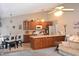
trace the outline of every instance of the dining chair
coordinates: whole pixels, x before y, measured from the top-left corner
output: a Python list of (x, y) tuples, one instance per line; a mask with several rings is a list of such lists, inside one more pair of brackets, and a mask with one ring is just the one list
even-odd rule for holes
[(6, 47), (9, 48), (10, 51), (12, 47), (16, 48), (16, 45), (15, 36), (11, 36), (7, 39), (9, 40), (6, 40)]
[(0, 38), (0, 50), (2, 47), (2, 38)]
[(18, 35), (16, 40), (17, 48), (18, 48), (19, 44), (22, 48), (22, 39), (21, 35)]
[(0, 37), (0, 54), (1, 56), (4, 52), (4, 49), (5, 45), (3, 43), (3, 37)]
[(5, 48), (4, 39), (3, 37), (0, 37), (0, 47), (1, 49)]

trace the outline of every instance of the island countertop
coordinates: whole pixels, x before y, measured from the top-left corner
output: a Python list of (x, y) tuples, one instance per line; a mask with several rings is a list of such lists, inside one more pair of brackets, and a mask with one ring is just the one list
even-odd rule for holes
[(49, 37), (61, 36), (66, 36), (64, 35), (38, 35), (34, 36), (30, 36), (30, 38), (38, 38)]
[(65, 40), (65, 35), (41, 35), (37, 36), (30, 36), (30, 41), (32, 50), (33, 49), (40, 49), (44, 48), (53, 47), (57, 45), (56, 41), (57, 42), (60, 42)]

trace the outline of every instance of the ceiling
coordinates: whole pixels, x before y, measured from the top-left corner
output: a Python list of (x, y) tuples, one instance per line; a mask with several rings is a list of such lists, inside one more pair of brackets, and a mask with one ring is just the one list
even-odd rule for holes
[(0, 3), (0, 17), (5, 18), (3, 17), (8, 17), (13, 16), (22, 15), (31, 13), (40, 12), (42, 10), (47, 10), (53, 8), (54, 8), (58, 5), (60, 4), (56, 3)]

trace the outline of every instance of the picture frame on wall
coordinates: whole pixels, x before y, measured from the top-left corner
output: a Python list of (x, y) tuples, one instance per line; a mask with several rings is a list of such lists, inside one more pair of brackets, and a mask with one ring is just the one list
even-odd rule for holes
[(15, 28), (15, 26), (11, 26), (13, 27), (14, 30)]

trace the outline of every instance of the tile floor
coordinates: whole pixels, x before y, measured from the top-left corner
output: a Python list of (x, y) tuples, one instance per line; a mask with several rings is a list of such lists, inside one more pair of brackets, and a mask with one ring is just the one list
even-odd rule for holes
[(0, 48), (0, 55), (3, 56), (62, 56), (55, 51), (55, 47), (46, 48), (37, 50), (33, 50), (30, 48), (30, 44), (28, 42), (27, 44), (23, 44), (23, 47), (18, 46), (20, 47), (15, 49), (15, 48), (10, 49), (12, 50), (10, 51), (9, 49), (5, 49), (1, 50)]

